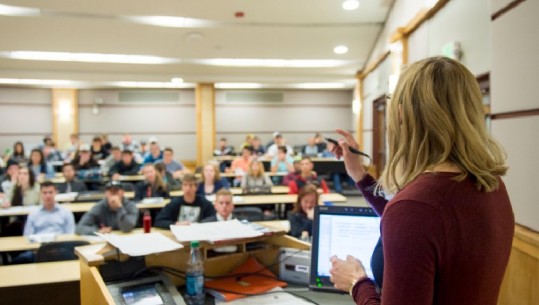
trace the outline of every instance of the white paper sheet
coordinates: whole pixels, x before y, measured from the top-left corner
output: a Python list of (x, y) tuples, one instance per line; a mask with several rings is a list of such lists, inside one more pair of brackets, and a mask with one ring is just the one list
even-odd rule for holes
[(121, 252), (130, 256), (140, 256), (176, 250), (184, 247), (183, 246), (166, 237), (160, 233), (135, 234), (131, 235), (101, 234), (96, 232), (96, 234), (120, 250)]
[[(312, 303), (306, 301), (293, 295), (286, 292), (281, 287), (277, 287), (269, 291), (274, 293), (258, 295), (260, 296), (251, 296), (227, 302), (216, 298), (214, 303), (217, 305), (272, 305), (276, 304), (283, 305), (312, 305)], [(211, 290), (207, 290), (211, 295)]]
[(56, 194), (55, 197), (55, 201), (60, 202), (66, 202), (71, 201), (69, 202), (75, 201), (78, 194), (77, 192), (72, 192), (68, 193), (64, 193)]
[(185, 242), (196, 240), (197, 241), (207, 241), (212, 242), (224, 240), (255, 237), (263, 235), (263, 233), (258, 232), (249, 226), (244, 224), (237, 220), (231, 220), (229, 221), (222, 221), (207, 223), (202, 223), (200, 224), (196, 223), (186, 226), (181, 226), (171, 225), (170, 227), (172, 232), (178, 241)]

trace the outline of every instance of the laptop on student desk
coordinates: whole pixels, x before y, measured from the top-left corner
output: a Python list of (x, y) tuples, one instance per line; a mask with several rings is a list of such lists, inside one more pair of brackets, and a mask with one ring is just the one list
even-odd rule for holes
[(247, 187), (243, 189), (243, 194), (248, 195), (261, 195), (272, 194), (272, 186), (270, 185), (264, 185), (260, 186), (247, 186)]
[(333, 283), (331, 283), (329, 271), (331, 267), (330, 257), (334, 255), (341, 259), (346, 259), (347, 254), (353, 256), (362, 261), (368, 277), (373, 278), (371, 267), (371, 257), (380, 235), (380, 219), (371, 208), (359, 207), (335, 206), (316, 206), (313, 225), (311, 253), (311, 262), (309, 280), (309, 289), (314, 290), (340, 292), (344, 292), (335, 288)]

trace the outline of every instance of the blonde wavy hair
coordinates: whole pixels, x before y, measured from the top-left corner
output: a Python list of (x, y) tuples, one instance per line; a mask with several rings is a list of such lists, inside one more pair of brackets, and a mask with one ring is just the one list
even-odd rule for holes
[(378, 187), (383, 189), (386, 193), (396, 193), (422, 173), (431, 170), (434, 166), (444, 163), (453, 163), (462, 171), (454, 179), (461, 182), (469, 176), (475, 183), (478, 189), (487, 192), (495, 190), (499, 184), (498, 176), (506, 174), (507, 169), (505, 162), (506, 156), (504, 150), (489, 134), (485, 125), (485, 116), (480, 88), (475, 78), (468, 69), (458, 62), (444, 57), (435, 57), (422, 60), (411, 65), (403, 72), (388, 107), (388, 119), (387, 130), (389, 150), (388, 163), (381, 177)]

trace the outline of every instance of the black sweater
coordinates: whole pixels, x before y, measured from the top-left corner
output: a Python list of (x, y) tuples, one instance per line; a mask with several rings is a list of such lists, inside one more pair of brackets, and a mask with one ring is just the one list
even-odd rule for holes
[(203, 219), (212, 216), (216, 214), (215, 210), (212, 204), (207, 200), (204, 197), (196, 196), (193, 203), (186, 203), (183, 196), (175, 198), (160, 211), (157, 216), (155, 222), (155, 227), (169, 229), (170, 225), (174, 224), (178, 221), (182, 221), (199, 222)]

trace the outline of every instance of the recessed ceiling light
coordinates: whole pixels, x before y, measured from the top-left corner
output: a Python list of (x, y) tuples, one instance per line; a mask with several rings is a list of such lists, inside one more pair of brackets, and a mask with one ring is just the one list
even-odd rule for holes
[(207, 27), (211, 26), (215, 23), (207, 20), (191, 18), (171, 16), (130, 16), (124, 18), (126, 19), (135, 22), (150, 25), (165, 27), (190, 28)]
[(36, 16), (40, 14), (40, 10), (35, 8), (20, 7), (16, 6), (12, 6), (0, 4), (0, 15), (15, 16)]
[(339, 45), (334, 48), (334, 53), (339, 54), (344, 54), (348, 52), (348, 47), (344, 45)]
[(359, 7), (359, 1), (357, 0), (345, 0), (342, 4), (343, 9), (348, 11), (355, 10)]
[(85, 62), (100, 63), (111, 63), (134, 64), (164, 64), (176, 61), (171, 59), (157, 56), (139, 55), (115, 54), (91, 53), (80, 53), (58, 52), (23, 51), (13, 51), (8, 54), (8, 58), (27, 60), (59, 61)]
[(179, 77), (175, 77), (171, 78), (171, 83), (176, 84), (178, 84), (183, 83), (183, 79)]

